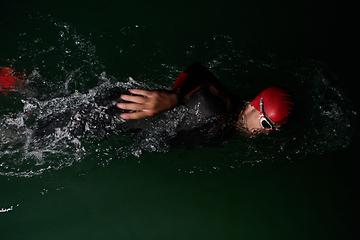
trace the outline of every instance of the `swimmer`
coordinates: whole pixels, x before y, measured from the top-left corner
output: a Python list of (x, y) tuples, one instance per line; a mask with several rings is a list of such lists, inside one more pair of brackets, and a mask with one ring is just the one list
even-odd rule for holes
[(272, 131), (279, 129), (288, 122), (288, 118), (292, 108), (292, 103), (288, 92), (278, 87), (271, 87), (264, 90), (252, 101), (243, 108), (238, 98), (229, 92), (210, 71), (205, 68), (199, 63), (194, 63), (178, 76), (173, 85), (172, 91), (133, 89), (129, 92), (134, 95), (121, 95), (120, 98), (126, 102), (117, 103), (117, 107), (124, 110), (130, 110), (130, 112), (119, 114), (122, 119), (140, 119), (157, 115), (181, 105), (185, 105), (188, 109), (200, 107), (196, 113), (208, 118), (217, 115), (231, 114), (236, 117), (226, 118), (231, 121), (237, 130), (244, 131), (251, 134), (262, 133), (267, 135)]
[[(87, 101), (73, 107), (69, 106), (64, 110), (36, 119), (31, 136), (39, 141), (42, 139), (47, 142), (50, 136), (56, 136), (57, 131), (69, 133), (69, 138), (84, 136), (85, 132), (99, 139), (104, 140), (113, 135), (128, 134), (133, 137), (133, 133), (156, 134), (163, 137), (186, 144), (199, 145), (210, 143), (229, 137), (238, 130), (250, 135), (258, 133), (268, 134), (273, 131), (281, 128), (288, 120), (292, 105), (288, 91), (275, 87), (271, 87), (264, 90), (252, 101), (247, 103), (233, 94), (207, 69), (199, 63), (194, 63), (178, 76), (171, 90), (153, 90), (133, 89), (129, 92), (133, 95), (122, 94), (119, 101), (119, 89), (112, 89), (107, 93), (97, 96), (92, 103)], [(2, 68), (1, 82), (2, 92), (13, 91), (17, 90), (16, 86), (26, 85), (21, 79), (14, 76), (10, 68)], [(18, 136), (12, 132), (0, 130), (2, 135), (1, 139), (11, 139)], [(36, 108), (30, 114), (37, 116)], [(32, 89), (27, 85), (20, 90)]]

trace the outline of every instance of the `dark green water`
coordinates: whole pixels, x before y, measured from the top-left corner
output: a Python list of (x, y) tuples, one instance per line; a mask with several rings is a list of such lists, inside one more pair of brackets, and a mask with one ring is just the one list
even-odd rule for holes
[[(34, 88), (0, 96), (0, 129), (7, 137), (1, 139), (0, 168), (0, 239), (277, 239), (359, 239), (358, 181), (358, 164), (355, 156), (359, 142), (357, 123), (358, 117), (356, 90), (352, 87), (355, 62), (351, 59), (358, 34), (352, 30), (354, 9), (344, 4), (328, 5), (311, 2), (284, 3), (276, 2), (207, 1), (201, 2), (132, 1), (127, 3), (107, 1), (0, 1), (1, 46), (0, 53), (1, 63), (24, 69), (29, 75), (28, 84)], [(163, 137), (171, 135), (171, 124), (150, 135), (139, 134), (135, 143), (124, 136), (113, 136), (105, 140), (100, 139), (97, 131), (89, 131), (75, 135), (60, 131), (40, 141), (31, 136), (36, 122), (46, 120), (68, 108), (75, 108), (85, 103), (94, 106), (95, 99), (114, 89), (123, 92), (134, 86), (148, 88), (168, 88), (179, 73), (192, 61), (200, 61), (214, 72), (233, 92), (250, 99), (266, 86), (279, 85), (291, 90), (298, 106), (291, 128), (271, 136), (248, 139), (237, 135), (220, 143), (214, 147), (197, 147), (189, 149), (169, 145)], [(100, 116), (95, 114), (89, 118), (95, 120)]]

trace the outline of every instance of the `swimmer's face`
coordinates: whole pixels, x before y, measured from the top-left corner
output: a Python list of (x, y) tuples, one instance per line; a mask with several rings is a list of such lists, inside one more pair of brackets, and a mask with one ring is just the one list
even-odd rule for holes
[[(250, 103), (246, 105), (246, 106), (242, 113), (241, 113), (239, 117), (238, 124), (239, 129), (241, 129), (251, 134), (262, 133), (266, 134), (266, 135), (270, 133), (271, 129), (265, 129), (261, 126), (260, 121), (260, 112)], [(272, 121), (271, 120), (272, 124), (277, 125)]]

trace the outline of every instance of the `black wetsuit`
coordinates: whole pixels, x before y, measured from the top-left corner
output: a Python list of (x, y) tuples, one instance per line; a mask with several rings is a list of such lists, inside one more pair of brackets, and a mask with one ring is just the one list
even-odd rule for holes
[[(201, 64), (196, 62), (191, 65), (178, 77), (173, 86), (173, 91), (178, 92), (180, 102), (179, 106), (169, 111), (154, 117), (148, 117), (136, 120), (128, 120), (120, 119), (119, 114), (124, 111), (116, 107), (114, 99), (119, 99), (120, 91), (114, 90), (106, 96), (102, 96), (93, 103), (84, 104), (74, 109), (70, 109), (57, 116), (53, 116), (38, 122), (37, 135), (42, 136), (54, 133), (56, 128), (60, 128), (67, 127), (68, 131), (73, 135), (80, 135), (85, 131), (96, 128), (97, 134), (100, 138), (105, 138), (113, 134), (126, 134), (131, 132), (146, 131), (151, 132), (162, 131), (166, 132), (170, 127), (172, 132), (168, 138), (173, 138), (185, 140), (196, 144), (200, 144), (213, 141), (234, 131), (234, 123), (238, 114), (237, 110), (240, 103), (237, 98), (230, 93), (208, 69), (204, 68)], [(99, 112), (99, 108), (104, 109)], [(102, 103), (106, 102), (105, 107)]]
[(234, 132), (235, 124), (238, 114), (239, 105), (243, 103), (234, 95), (207, 69), (197, 62), (191, 65), (178, 77), (174, 83), (173, 88), (180, 96), (180, 105), (173, 110), (174, 114), (161, 114), (158, 116), (135, 120), (128, 120), (122, 124), (123, 131), (131, 131), (135, 129), (152, 130), (157, 127), (156, 122), (160, 122), (175, 121), (176, 117), (176, 123), (175, 130), (177, 134), (176, 139), (186, 140), (196, 144), (200, 144), (213, 141)]

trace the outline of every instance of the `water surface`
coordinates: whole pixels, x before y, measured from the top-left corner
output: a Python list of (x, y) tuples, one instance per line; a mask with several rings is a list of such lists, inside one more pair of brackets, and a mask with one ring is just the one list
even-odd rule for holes
[[(1, 186), (0, 208), (1, 234), (5, 239), (155, 239), (240, 239), (339, 239), (356, 239), (356, 187), (352, 184), (358, 179), (351, 156), (357, 143), (356, 126), (357, 113), (345, 75), (325, 58), (329, 53), (316, 48), (332, 27), (316, 20), (322, 15), (312, 12), (306, 4), (282, 5), (232, 3), (152, 3), (139, 1), (130, 3), (91, 2), (61, 3), (6, 2), (0, 4), (2, 29), (6, 34), (1, 39), (1, 65), (8, 64), (28, 75), (28, 88), (0, 96), (1, 128), (0, 176)], [(292, 92), (297, 107), (289, 127), (278, 133), (249, 139), (239, 134), (218, 143), (214, 147), (199, 146), (191, 148), (170, 145), (167, 139), (173, 134), (167, 126), (150, 133), (139, 132), (136, 136), (108, 135), (95, 127), (105, 110), (101, 107), (109, 94), (125, 92), (132, 87), (169, 89), (176, 76), (193, 61), (201, 61), (232, 91), (249, 100), (263, 89), (272, 85), (282, 86)], [(38, 123), (47, 122), (70, 111), (72, 115), (65, 127), (55, 129), (40, 138), (35, 134)], [(73, 131), (83, 116), (88, 117), (88, 131)], [(85, 105), (97, 110), (85, 114), (78, 109)], [(330, 7), (322, 16), (329, 18), (336, 8)], [(324, 51), (331, 47), (331, 43), (323, 45)]]

